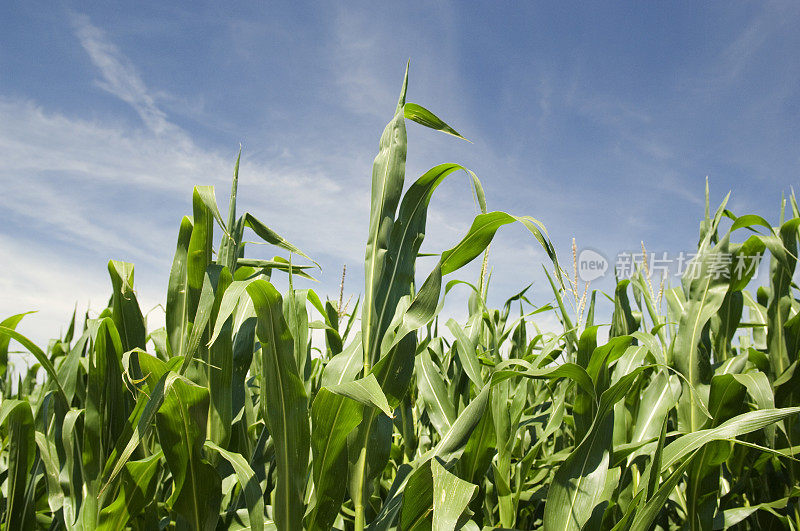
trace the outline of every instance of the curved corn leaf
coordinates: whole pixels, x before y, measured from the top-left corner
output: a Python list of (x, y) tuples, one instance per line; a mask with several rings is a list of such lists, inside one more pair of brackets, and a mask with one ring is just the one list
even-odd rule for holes
[(482, 186), (474, 173), (458, 164), (440, 164), (429, 170), (411, 185), (403, 197), (397, 214), (397, 218), (393, 223), (386, 259), (389, 266), (381, 277), (377, 292), (376, 313), (377, 317), (369, 352), (376, 353), (383, 336), (390, 324), (399, 301), (402, 297), (411, 293), (414, 280), (416, 259), (425, 236), (427, 220), (428, 205), (437, 187), (450, 175), (459, 170), (463, 170), (471, 177), (473, 189), (477, 192), (478, 197), (482, 197)]
[(217, 445), (211, 441), (205, 441), (205, 447), (215, 451), (225, 459), (231, 465), (235, 472), (242, 492), (247, 504), (250, 528), (254, 530), (262, 530), (264, 527), (264, 508), (263, 493), (252, 469), (246, 460), (240, 454), (231, 452)]
[(431, 460), (431, 470), (433, 482), (433, 529), (437, 531), (454, 531), (458, 522), (477, 490), (477, 486), (463, 480), (447, 471), (437, 460)]
[(11, 328), (0, 324), (0, 336), (6, 336), (18, 342), (32, 354), (45, 370), (49, 377), (47, 386), (54, 386), (60, 398), (67, 404), (68, 400), (59, 380), (55, 369), (51, 361), (42, 350), (26, 337)]
[(674, 490), (676, 486), (683, 477), (684, 473), (689, 467), (693, 460), (691, 456), (673, 471), (668, 479), (663, 482), (651, 499), (647, 501), (641, 509), (636, 511), (636, 515), (630, 528), (631, 531), (646, 531), (650, 529), (654, 520), (663, 508), (665, 503)]
[(370, 374), (365, 377), (358, 380), (342, 382), (327, 388), (331, 393), (349, 398), (360, 404), (370, 407), (375, 407), (389, 417), (393, 417), (393, 411), (380, 387), (374, 374)]
[(547, 238), (543, 225), (533, 218), (513, 216), (504, 212), (492, 212), (476, 216), (468, 232), (456, 246), (442, 253), (439, 263), (429, 275), (402, 316), (402, 320), (391, 342), (384, 341), (381, 347), (383, 353), (388, 352), (409, 334), (431, 322), (436, 315), (440, 297), (442, 277), (459, 269), (470, 262), (484, 251), (490, 243), (499, 227), (516, 221), (523, 224), (541, 244), (554, 264), (558, 263), (553, 247)]
[(753, 411), (744, 413), (724, 422), (716, 428), (705, 429), (683, 435), (668, 445), (664, 450), (662, 466), (662, 472), (690, 453), (708, 443), (716, 440), (731, 439), (766, 427), (785, 418), (800, 413), (800, 406), (783, 408)]
[[(11, 336), (0, 333), (0, 380), (5, 379), (8, 361), (8, 349)], [(24, 316), (36, 312), (30, 311), (23, 313), (17, 314), (9, 317), (0, 322), (0, 326), (13, 330), (14, 330)]]
[(457, 351), (458, 357), (465, 372), (473, 383), (480, 388), (484, 387), (484, 383), (474, 345), (472, 341), (454, 319), (449, 319), (446, 324), (456, 339), (457, 343)]
[(60, 473), (58, 459), (58, 449), (56, 448), (55, 441), (46, 437), (44, 433), (36, 431), (34, 435), (40, 458), (44, 466), (48, 497), (48, 506), (53, 513), (59, 512), (63, 506), (64, 495), (60, 483)]
[(95, 339), (94, 348), (89, 361), (84, 420), (82, 455), (82, 473), (88, 492), (80, 508), (79, 519), (85, 528), (90, 529), (97, 527), (99, 513), (102, 508), (101, 485), (104, 468), (107, 459), (112, 453), (115, 443), (125, 430), (127, 420), (133, 408), (132, 399), (123, 382), (121, 361), (122, 355), (122, 346), (121, 339), (112, 319), (107, 317), (100, 322)]
[(159, 452), (145, 459), (126, 463), (122, 473), (119, 493), (112, 503), (102, 509), (99, 515), (97, 530), (103, 530), (114, 531), (125, 528), (131, 518), (137, 516), (154, 497), (157, 485), (159, 466), (164, 453)]
[[(684, 284), (688, 296), (680, 320), (672, 351), (672, 357), (675, 368), (685, 376), (688, 382), (703, 395), (702, 400), (706, 399), (711, 378), (711, 370), (708, 352), (699, 348), (700, 338), (704, 328), (711, 318), (722, 306), (730, 281), (721, 274), (715, 274), (712, 269), (721, 256), (728, 253), (728, 241), (727, 236), (713, 248), (707, 249), (695, 258), (696, 271), (689, 275), (684, 275)], [(679, 407), (679, 424), (687, 430), (692, 431), (700, 429), (705, 420), (704, 416), (690, 399), (690, 392), (683, 392)]]
[(312, 261), (319, 268), (319, 264), (313, 260), (302, 251), (287, 240), (275, 232), (249, 213), (246, 213), (244, 217), (244, 224), (251, 229), (261, 238), (268, 243), (284, 249), (292, 253)]

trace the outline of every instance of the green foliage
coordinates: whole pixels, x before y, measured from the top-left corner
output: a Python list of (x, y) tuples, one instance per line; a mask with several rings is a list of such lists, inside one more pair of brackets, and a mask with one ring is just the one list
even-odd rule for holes
[[(42, 349), (15, 330), (25, 313), (0, 322), (0, 480), (3, 484), (0, 529), (88, 529), (474, 530), (484, 528), (570, 530), (720, 529), (738, 525), (748, 529), (800, 528), (798, 444), (800, 440), (800, 302), (794, 282), (800, 215), (793, 195), (776, 228), (757, 215), (736, 216), (722, 205), (702, 221), (694, 275), (685, 275), (681, 285), (653, 292), (646, 263), (615, 286), (610, 323), (597, 323), (593, 291), (585, 321), (575, 281), (566, 280), (544, 226), (531, 217), (488, 211), (479, 178), (458, 164), (439, 164), (405, 188), (406, 120), (464, 139), (452, 127), (422, 106), (406, 102), (407, 70), (397, 107), (380, 140), (374, 164), (363, 296), (351, 311), (295, 284), (299, 278), (313, 278), (316, 262), (250, 213), (236, 214), (239, 159), (235, 165), (227, 219), (222, 216), (212, 187), (196, 187), (192, 217), (182, 218), (167, 290), (164, 329), (148, 330), (135, 293), (133, 264), (110, 261), (110, 305), (76, 331), (75, 315), (65, 334)], [(498, 309), (487, 307), (489, 245), (501, 226), (520, 222), (545, 250), (552, 303), (535, 308), (522, 290)], [(440, 182), (463, 171), (478, 203), (474, 220), (454, 247), (443, 251), (421, 285), (415, 285), (417, 259), (426, 231), (428, 206)], [(465, 322), (437, 318), (452, 287), (461, 284), (472, 289)], [(267, 260), (245, 258), (245, 229), (286, 255)], [(9, 345), (21, 345), (37, 362), (19, 382), (8, 368)], [(769, 284), (750, 294), (755, 254), (770, 255)], [(450, 277), (483, 254), (484, 267), (475, 285)], [(557, 333), (540, 331), (536, 319), (552, 311), (564, 327)], [(274, 274), (288, 274), (289, 290), (282, 296), (271, 280)], [(714, 274), (725, 255), (733, 258), (726, 275)], [(608, 325), (608, 341), (597, 333)], [(222, 234), (215, 248), (215, 224)], [(564, 303), (575, 297), (574, 312)]]

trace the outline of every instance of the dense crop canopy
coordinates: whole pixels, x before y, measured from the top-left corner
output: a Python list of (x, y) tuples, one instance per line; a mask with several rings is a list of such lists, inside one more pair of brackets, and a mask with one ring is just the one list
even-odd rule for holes
[[(681, 286), (653, 290), (646, 261), (617, 283), (608, 341), (598, 341), (594, 293), (580, 297), (578, 282), (561, 269), (544, 226), (532, 217), (488, 210), (478, 176), (457, 164), (439, 164), (406, 186), (407, 119), (462, 139), (460, 134), (424, 107), (406, 101), (407, 71), (397, 106), (382, 135), (373, 167), (364, 293), (351, 311), (309, 289), (295, 289), (296, 279), (314, 277), (315, 261), (251, 214), (237, 215), (238, 159), (235, 168), (227, 220), (222, 217), (212, 187), (195, 187), (192, 216), (181, 220), (166, 298), (166, 327), (149, 331), (135, 295), (133, 264), (109, 261), (110, 305), (80, 326), (74, 314), (66, 333), (42, 349), (15, 330), (25, 313), (0, 322), (0, 480), (2, 484), (2, 529), (147, 529), (476, 530), (484, 528), (570, 530), (722, 529), (739, 524), (753, 529), (800, 528), (798, 442), (800, 438), (800, 302), (794, 282), (800, 215), (794, 196), (782, 205), (779, 227), (755, 215), (736, 216), (722, 204), (712, 217), (707, 207), (692, 275), (685, 274)], [(489, 246), (498, 229), (519, 222), (545, 251), (553, 303), (535, 308), (522, 290), (498, 309), (487, 307)], [(477, 201), (474, 221), (428, 271), (415, 270), (432, 197), (445, 177), (465, 175)], [(471, 289), (466, 322), (439, 317), (446, 295), (458, 283)], [(286, 254), (269, 260), (245, 259), (245, 230)], [(19, 381), (6, 362), (11, 344), (23, 347), (36, 361)], [(751, 296), (754, 257), (769, 255), (769, 282)], [(485, 263), (475, 285), (456, 278), (461, 268), (482, 256)], [(559, 333), (542, 332), (535, 323), (543, 313), (555, 313), (564, 329)], [(289, 290), (281, 295), (270, 278), (286, 274)], [(732, 258), (721, 272), (720, 257)]]

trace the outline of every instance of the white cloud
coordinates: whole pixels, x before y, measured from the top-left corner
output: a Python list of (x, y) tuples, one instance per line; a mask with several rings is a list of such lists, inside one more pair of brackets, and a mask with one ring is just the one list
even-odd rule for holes
[[(4, 257), (0, 279), (0, 316), (5, 317), (13, 314), (30, 311), (37, 312), (24, 318), (17, 329), (41, 346), (65, 330), (70, 316), (77, 305), (78, 320), (82, 323), (82, 315), (88, 308), (92, 317), (96, 317), (98, 312), (105, 308), (110, 294), (110, 284), (105, 261), (85, 262), (53, 250), (45, 243), (18, 240), (0, 233), (0, 254)], [(143, 293), (139, 292), (141, 306), (145, 311), (157, 303), (160, 299), (152, 289), (146, 288)]]
[[(105, 90), (129, 104), (137, 111), (147, 129), (136, 129), (114, 121), (96, 122), (47, 111), (34, 102), (0, 97), (0, 152), (3, 156), (0, 177), (11, 185), (1, 202), (16, 216), (34, 218), (39, 225), (49, 225), (61, 238), (79, 236), (85, 246), (121, 246), (149, 251), (172, 239), (173, 225), (166, 229), (170, 237), (162, 236), (151, 243), (154, 227), (143, 227), (139, 211), (102, 210), (104, 195), (124, 189), (133, 203), (151, 207), (154, 199), (172, 206), (185, 205), (193, 184), (217, 184), (219, 199), (226, 198), (234, 157), (233, 149), (227, 154), (197, 146), (188, 133), (169, 121), (167, 115), (158, 108), (147, 86), (127, 59), (113, 43), (84, 16), (73, 16), (73, 22), (78, 38), (102, 76), (101, 84)], [(295, 162), (251, 160), (245, 151), (241, 168), (241, 205), (257, 212), (268, 211), (263, 221), (281, 220), (274, 228), (280, 232), (291, 226), (295, 240), (298, 234), (324, 234), (322, 252), (338, 256), (354, 257), (354, 250), (334, 244), (333, 236), (342, 231), (361, 240), (361, 232), (354, 223), (353, 211), (365, 213), (367, 207), (352, 209), (353, 194), (339, 183), (307, 163), (305, 167)], [(70, 192), (70, 185), (92, 183), (96, 197), (88, 198)], [(359, 194), (357, 205), (367, 205), (366, 194)], [(124, 242), (118, 238), (120, 228), (128, 233)], [(133, 225), (145, 229), (138, 232), (125, 230)], [(340, 165), (329, 174), (348, 170)]]
[[(190, 193), (194, 184), (214, 184), (224, 211), (236, 146), (220, 149), (201, 147), (189, 132), (175, 125), (157, 103), (166, 97), (148, 84), (116, 45), (84, 16), (74, 16), (75, 34), (101, 75), (98, 84), (108, 93), (132, 106), (145, 127), (134, 127), (109, 115), (95, 121), (46, 108), (37, 102), (0, 95), (0, 179), (5, 189), (0, 201), (0, 250), (16, 260), (0, 263), (1, 316), (37, 308), (41, 313), (26, 319), (23, 330), (41, 345), (57, 332), (71, 313), (74, 303), (90, 300), (94, 308), (103, 308), (108, 296), (107, 257), (137, 263), (136, 286), (144, 312), (163, 300), (180, 214), (191, 214)], [(377, 146), (377, 137), (363, 148), (367, 157), (315, 152), (313, 145), (273, 158), (256, 158), (244, 151), (240, 174), (240, 209), (253, 212), (265, 223), (323, 263), (321, 295), (337, 293), (342, 262), (348, 264), (346, 295), (363, 291), (361, 271), (368, 218), (370, 161)], [(431, 250), (439, 251), (457, 242), (469, 225), (474, 211), (463, 176), (451, 188), (461, 190), (461, 199), (454, 201), (444, 192), (434, 199), (428, 233)], [(395, 100), (395, 85), (376, 81), (380, 71), (369, 58), (341, 76), (364, 86), (343, 86), (359, 109), (385, 109), (385, 102)], [(524, 246), (498, 243), (492, 261), (512, 268), (510, 293), (526, 284), (539, 252), (525, 242)], [(373, 42), (368, 34), (364, 41), (342, 41), (338, 43), (355, 57)], [(248, 253), (275, 255), (274, 251), (250, 246)], [(458, 278), (471, 278), (479, 260)], [(419, 268), (426, 275), (433, 263), (425, 261)]]
[(84, 49), (100, 72), (103, 80), (97, 82), (98, 86), (132, 106), (150, 130), (159, 135), (169, 132), (176, 132), (174, 126), (168, 122), (165, 114), (157, 107), (153, 98), (133, 65), (106, 36), (102, 30), (91, 24), (88, 17), (81, 15), (73, 15), (72, 20), (76, 35)]
[[(34, 102), (0, 95), (0, 178), (5, 192), (0, 197), (0, 241), (5, 259), (0, 267), (3, 280), (0, 316), (33, 308), (41, 311), (35, 318), (29, 318), (32, 336), (41, 344), (58, 331), (77, 301), (87, 300), (104, 305), (108, 295), (106, 257), (114, 257), (145, 265), (144, 274), (137, 274), (137, 287), (153, 291), (146, 309), (162, 301), (173, 250), (179, 214), (191, 214), (191, 187), (196, 184), (215, 184), (224, 210), (236, 151), (225, 153), (200, 147), (187, 132), (170, 122), (133, 66), (106, 37), (84, 17), (76, 16), (73, 21), (77, 37), (100, 71), (104, 90), (133, 106), (146, 128), (137, 128), (112, 118), (92, 121), (46, 109)], [(361, 218), (366, 218), (367, 192), (355, 193), (309, 164), (293, 164), (294, 160), (251, 160), (245, 151), (240, 171), (240, 208), (254, 212), (264, 222), (313, 255), (321, 252), (332, 258), (331, 284), (338, 283), (337, 270), (345, 260), (354, 265), (363, 259)], [(250, 246), (251, 253), (275, 254)], [(336, 171), (348, 173), (341, 163)]]
[(713, 72), (717, 78), (712, 80), (722, 84), (729, 84), (740, 79), (746, 71), (764, 51), (763, 49), (769, 42), (782, 34), (796, 35), (795, 26), (800, 10), (795, 2), (765, 2), (756, 6), (761, 10), (756, 16), (751, 17), (741, 31), (722, 51)]

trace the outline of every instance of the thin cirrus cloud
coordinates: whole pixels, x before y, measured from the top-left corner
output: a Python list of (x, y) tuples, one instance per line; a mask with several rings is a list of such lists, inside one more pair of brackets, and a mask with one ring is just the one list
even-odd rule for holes
[[(110, 258), (133, 262), (136, 266), (136, 286), (142, 308), (150, 313), (150, 325), (157, 326), (164, 321), (157, 305), (163, 305), (166, 277), (174, 248), (174, 239), (180, 215), (191, 213), (191, 187), (196, 184), (213, 184), (224, 210), (235, 153), (200, 146), (189, 132), (172, 122), (158, 102), (170, 97), (151, 88), (125, 54), (85, 15), (70, 16), (75, 37), (97, 71), (95, 86), (129, 106), (140, 119), (143, 127), (110, 117), (88, 119), (51, 110), (33, 100), (0, 96), (0, 146), (4, 155), (0, 177), (6, 184), (0, 203), (6, 221), (0, 231), (2, 250), (6, 256), (20, 256), (27, 265), (23, 268), (3, 264), (3, 296), (0, 300), (0, 316), (37, 309), (20, 324), (20, 330), (42, 345), (60, 329), (77, 304), (79, 315), (88, 307), (93, 315), (105, 306), (108, 296), (106, 264)], [(369, 192), (365, 186), (353, 188), (353, 175), (368, 175), (376, 138), (360, 150), (371, 155), (355, 158), (313, 150), (275, 156), (249, 157), (246, 144), (240, 172), (240, 210), (249, 210), (322, 263), (323, 271), (315, 273), (323, 282), (313, 286), (323, 295), (337, 292), (342, 264), (349, 264), (347, 290), (357, 294), (363, 281), (358, 266), (363, 259), (364, 230), (368, 216)], [(429, 239), (444, 248), (459, 235), (444, 205), (432, 207), (431, 218), (442, 220)], [(263, 246), (250, 246), (248, 254), (272, 256)], [(381, 93), (381, 83), (375, 77), (368, 92)], [(346, 93), (353, 88), (339, 78)]]
[[(34, 101), (0, 96), (0, 145), (8, 156), (0, 169), (0, 178), (9, 183), (0, 204), (9, 220), (1, 242), (8, 255), (24, 256), (31, 265), (25, 271), (9, 270), (0, 310), (5, 315), (36, 308), (39, 312), (23, 321), (20, 329), (41, 344), (59, 330), (77, 302), (81, 313), (87, 304), (96, 313), (107, 301), (105, 264), (110, 257), (136, 263), (136, 287), (144, 310), (164, 303), (163, 295), (180, 212), (190, 214), (190, 189), (195, 184), (215, 184), (224, 209), (234, 154), (199, 146), (190, 132), (171, 121), (159, 102), (170, 98), (150, 87), (133, 64), (104, 31), (83, 15), (70, 16), (74, 36), (99, 75), (93, 84), (133, 109), (144, 127), (104, 116), (102, 120), (72, 116), (51, 110)], [(369, 155), (352, 158), (313, 150), (276, 157), (248, 157), (247, 148), (241, 169), (240, 204), (322, 262), (320, 294), (336, 293), (341, 264), (348, 264), (348, 292), (361, 292), (360, 267), (369, 200), (367, 187), (354, 185), (354, 175), (368, 176), (377, 136), (358, 150)], [(470, 195), (467, 191), (459, 202), (434, 200), (427, 246), (435, 250), (451, 246), (469, 224), (470, 213), (462, 208)], [(350, 101), (392, 99), (396, 89), (370, 71), (375, 65), (375, 57), (352, 62), (357, 66), (333, 79)], [(347, 28), (338, 24), (337, 45), (354, 58), (363, 46), (344, 36)], [(149, 319), (156, 327), (162, 320), (156, 308)], [(251, 246), (251, 253), (269, 253), (260, 246)], [(447, 310), (458, 316), (461, 310), (450, 303)], [(36, 279), (50, 274), (51, 282), (36, 283)], [(411, 162), (410, 174), (423, 172)], [(316, 163), (301, 163), (299, 159), (318, 158)], [(465, 192), (467, 179), (457, 185)], [(424, 143), (422, 156), (432, 148)], [(25, 295), (33, 290), (38, 294), (35, 298)]]
[(91, 24), (88, 17), (84, 15), (73, 15), (72, 20), (76, 35), (82, 46), (102, 75), (102, 80), (96, 82), (98, 86), (132, 106), (145, 124), (153, 133), (160, 135), (172, 131), (178, 136), (184, 136), (167, 121), (166, 114), (158, 108), (144, 83), (133, 66), (114, 44), (109, 41), (103, 31)]
[[(224, 209), (235, 152), (224, 154), (197, 146), (189, 133), (169, 121), (133, 65), (97, 26), (92, 25), (86, 16), (72, 16), (75, 34), (100, 75), (96, 85), (134, 108), (145, 128), (132, 127), (122, 122), (89, 120), (48, 110), (32, 101), (0, 97), (0, 149), (4, 155), (0, 175), (5, 185), (0, 201), (6, 220), (0, 232), (3, 256), (20, 256), (20, 266), (4, 263), (0, 314), (7, 315), (37, 308), (39, 314), (26, 318), (20, 328), (41, 344), (61, 328), (77, 301), (81, 312), (87, 302), (95, 312), (103, 307), (107, 298), (105, 263), (111, 257), (136, 263), (137, 286), (144, 309), (163, 303), (163, 289), (173, 250), (179, 213), (190, 214), (191, 187), (195, 184), (215, 184)], [(314, 234), (315, 251), (321, 250), (339, 262), (356, 259), (362, 252), (359, 245), (340, 246), (337, 232), (349, 233), (346, 241), (360, 241), (360, 228), (340, 213), (340, 207), (354, 197), (328, 176), (278, 162), (251, 161), (244, 157), (240, 203), (270, 224), (301, 246)], [(309, 207), (322, 216), (339, 220), (335, 227), (314, 222), (307, 214)], [(280, 216), (268, 216), (280, 206)]]

